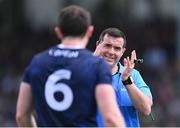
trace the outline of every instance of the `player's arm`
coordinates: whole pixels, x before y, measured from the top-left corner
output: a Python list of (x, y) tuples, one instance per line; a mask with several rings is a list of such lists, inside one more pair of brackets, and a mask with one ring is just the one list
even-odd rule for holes
[(19, 127), (36, 127), (36, 124), (35, 119), (33, 115), (33, 111), (32, 98), (31, 87), (28, 83), (22, 82), (20, 86), (20, 89), (17, 103), (16, 114), (16, 120)]
[(125, 127), (125, 123), (123, 118), (121, 114), (116, 101), (115, 94), (114, 90), (112, 86), (108, 84), (104, 85), (100, 85), (100, 84), (96, 86), (96, 98), (98, 106), (99, 109), (101, 113), (104, 120), (105, 126), (116, 127)]

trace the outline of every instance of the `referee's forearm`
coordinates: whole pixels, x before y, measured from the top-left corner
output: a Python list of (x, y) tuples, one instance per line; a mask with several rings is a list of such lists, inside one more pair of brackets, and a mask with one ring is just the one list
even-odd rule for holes
[(142, 93), (136, 86), (137, 85), (132, 85), (134, 84), (128, 86), (127, 84), (126, 88), (128, 91), (129, 96), (130, 96), (133, 103), (136, 109), (140, 112), (145, 115), (149, 115), (151, 112), (152, 100), (147, 96)]

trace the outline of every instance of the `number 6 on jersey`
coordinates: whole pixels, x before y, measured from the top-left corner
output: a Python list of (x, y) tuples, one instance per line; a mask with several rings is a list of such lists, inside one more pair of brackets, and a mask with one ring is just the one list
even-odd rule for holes
[[(48, 77), (48, 78), (45, 85), (45, 98), (47, 103), (50, 107), (51, 108), (54, 110), (59, 111), (64, 111), (70, 107), (72, 103), (73, 99), (73, 93), (70, 87), (66, 84), (61, 82), (62, 83), (55, 83), (58, 81), (62, 79), (67, 79), (68, 81), (71, 77), (71, 71), (65, 69), (61, 69), (56, 71)], [(56, 92), (60, 92), (63, 93), (64, 97), (62, 101), (60, 101), (56, 100), (54, 96)]]

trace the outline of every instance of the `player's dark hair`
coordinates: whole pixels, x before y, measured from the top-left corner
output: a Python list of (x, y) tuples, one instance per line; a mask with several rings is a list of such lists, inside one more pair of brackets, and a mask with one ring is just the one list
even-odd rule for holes
[(75, 5), (71, 5), (71, 6), (66, 7), (60, 12), (58, 25), (60, 26), (62, 32), (64, 37), (68, 36), (72, 36), (75, 37), (79, 36), (83, 37), (85, 34), (88, 27), (91, 23), (91, 16), (89, 12), (83, 8)]
[(124, 39), (124, 43), (123, 47), (126, 47), (126, 37), (124, 33), (120, 30), (117, 28), (107, 28), (109, 29), (105, 29), (100, 35), (99, 39), (97, 43), (99, 43), (104, 40), (104, 37), (106, 34), (113, 37), (120, 37)]

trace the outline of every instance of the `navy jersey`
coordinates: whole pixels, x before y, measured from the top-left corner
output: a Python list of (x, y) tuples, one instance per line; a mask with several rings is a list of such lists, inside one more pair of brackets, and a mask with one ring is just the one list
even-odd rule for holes
[(23, 81), (29, 83), (32, 89), (33, 101), (37, 115), (37, 125), (40, 126), (97, 126), (96, 119), (96, 113), (97, 109), (95, 97), (95, 89), (96, 85), (104, 83), (111, 84), (112, 82), (112, 78), (110, 68), (106, 62), (102, 59), (95, 56), (89, 51), (85, 49), (65, 49), (55, 46), (37, 55), (33, 58), (31, 63), (26, 70), (24, 76)]

